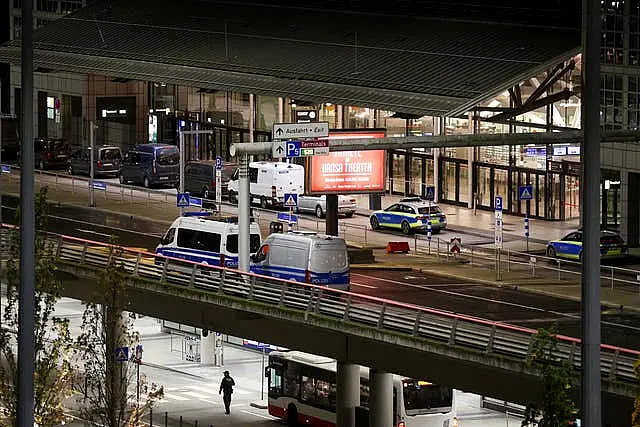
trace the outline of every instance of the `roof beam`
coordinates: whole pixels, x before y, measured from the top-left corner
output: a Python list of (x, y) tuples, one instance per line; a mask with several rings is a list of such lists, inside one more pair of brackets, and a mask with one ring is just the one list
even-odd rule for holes
[(529, 103), (525, 103), (522, 107), (518, 108), (510, 109), (504, 112), (491, 117), (485, 118), (483, 120), (488, 122), (501, 121), (507, 119), (516, 117), (527, 112), (535, 110), (543, 106), (562, 100), (568, 100), (574, 93), (568, 89), (564, 89), (564, 90)]

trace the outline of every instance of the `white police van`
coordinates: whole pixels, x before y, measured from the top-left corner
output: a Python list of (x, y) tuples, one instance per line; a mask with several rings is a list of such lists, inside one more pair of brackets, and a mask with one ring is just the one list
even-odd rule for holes
[[(290, 163), (261, 161), (259, 162), (250, 162), (249, 167), (250, 197), (250, 203), (258, 203), (262, 209), (269, 207), (283, 206), (284, 202), (284, 195), (288, 193), (303, 194), (305, 178), (304, 175), (304, 167), (300, 165)], [(228, 183), (228, 188), (229, 202), (236, 204), (239, 190), (239, 170), (236, 170), (232, 176)]]
[(251, 256), (250, 270), (257, 274), (318, 285), (322, 285), (341, 290), (350, 290), (350, 269), (346, 243), (342, 238), (331, 236), (294, 232), (289, 233), (273, 233), (265, 239), (256, 254)]
[[(237, 217), (182, 216), (177, 218), (166, 232), (156, 250), (155, 254), (205, 264), (233, 268), (238, 268), (238, 230)], [(250, 225), (250, 253), (256, 253), (261, 245), (261, 236), (258, 224), (252, 221)]]

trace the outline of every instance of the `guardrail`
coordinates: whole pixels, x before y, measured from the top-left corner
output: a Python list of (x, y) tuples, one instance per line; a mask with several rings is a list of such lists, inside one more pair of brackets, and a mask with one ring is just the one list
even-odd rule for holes
[[(461, 245), (460, 253), (451, 253), (451, 242), (434, 236), (429, 240), (426, 235), (415, 234), (411, 236), (400, 237), (411, 242), (410, 247), (415, 253), (443, 257), (448, 261), (456, 258), (496, 270), (496, 280), (503, 280), (503, 272), (525, 272), (532, 278), (545, 278), (557, 280), (578, 280), (581, 274), (579, 262), (507, 249), (498, 250), (478, 245)], [(109, 183), (105, 190), (95, 190), (97, 199), (117, 201), (134, 206), (175, 208), (175, 193), (164, 190)], [(601, 279), (603, 286), (608, 286), (610, 291), (621, 290), (640, 294), (640, 271), (612, 266), (601, 265)], [(88, 192), (89, 178), (69, 175), (64, 172), (60, 173), (36, 170), (36, 180), (45, 185), (50, 185), (56, 189), (73, 192)], [(373, 244), (380, 244), (382, 240), (390, 240), (394, 238), (391, 234), (382, 239), (367, 225), (352, 224), (345, 222), (339, 222), (338, 234), (346, 240), (366, 245)], [(296, 225), (298, 229), (324, 232), (325, 221), (317, 218), (303, 217), (299, 219), (306, 225)], [(257, 223), (264, 224), (277, 219), (278, 211), (266, 209), (252, 208), (257, 214)], [(235, 209), (232, 205), (224, 204), (222, 211), (231, 213)], [(19, 175), (11, 173), (8, 178), (19, 182)], [(19, 166), (10, 167), (19, 171)]]
[[(374, 329), (437, 341), (444, 344), (511, 358), (524, 363), (529, 360), (532, 341), (537, 331), (530, 329), (473, 317), (355, 293), (329, 289), (325, 287), (289, 281), (157, 255), (143, 251), (113, 246), (107, 244), (60, 235), (51, 235), (57, 259), (75, 264), (96, 267), (105, 267), (114, 255), (130, 275), (174, 285), (200, 289), (303, 312), (306, 316), (316, 314)], [(606, 380), (638, 383), (632, 368), (640, 352), (633, 350), (602, 344), (601, 349), (601, 374)], [(558, 336), (559, 343), (554, 357), (570, 362), (578, 371), (581, 365), (580, 340), (564, 336)]]

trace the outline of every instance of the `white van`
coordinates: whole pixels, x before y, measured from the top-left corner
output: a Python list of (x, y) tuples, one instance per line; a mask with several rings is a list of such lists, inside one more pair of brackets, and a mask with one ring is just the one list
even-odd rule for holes
[[(262, 161), (249, 163), (250, 203), (259, 203), (261, 208), (265, 209), (269, 206), (282, 206), (284, 202), (284, 193), (304, 194), (304, 167), (296, 164), (280, 162), (271, 162)], [(228, 183), (228, 192), (230, 203), (237, 203), (237, 198), (239, 187), (238, 170), (236, 170)]]
[(249, 269), (255, 273), (289, 280), (326, 286), (337, 289), (350, 290), (350, 270), (346, 244), (343, 238), (331, 236), (291, 232), (293, 233), (274, 233), (266, 238), (256, 254), (251, 256), (252, 263)]
[[(238, 268), (238, 230), (237, 217), (178, 217), (171, 225), (156, 248), (156, 254), (205, 264), (233, 268)], [(258, 223), (250, 222), (250, 253), (256, 253), (261, 245), (261, 235)]]

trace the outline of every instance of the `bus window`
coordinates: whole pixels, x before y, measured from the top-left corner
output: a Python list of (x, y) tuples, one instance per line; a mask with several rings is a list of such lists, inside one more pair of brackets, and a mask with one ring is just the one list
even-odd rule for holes
[(299, 395), (299, 383), (300, 369), (298, 365), (294, 363), (287, 363), (284, 378), (284, 385), (285, 387), (284, 392), (285, 396), (293, 397), (297, 398)]
[(269, 386), (269, 396), (278, 397), (283, 394), (282, 375), (282, 371), (278, 368), (270, 367)]
[(369, 385), (369, 381), (365, 379), (361, 379), (360, 388), (360, 406), (368, 408), (369, 407), (370, 391)]
[(413, 380), (403, 380), (403, 395), (406, 409), (408, 414), (424, 412), (426, 410), (442, 408), (450, 408), (452, 404), (452, 389), (446, 386), (433, 384), (425, 381)]

